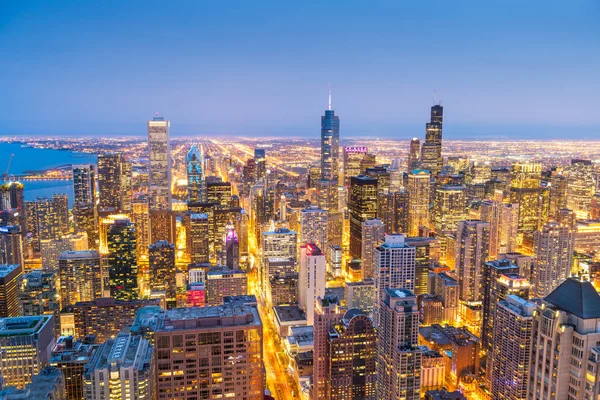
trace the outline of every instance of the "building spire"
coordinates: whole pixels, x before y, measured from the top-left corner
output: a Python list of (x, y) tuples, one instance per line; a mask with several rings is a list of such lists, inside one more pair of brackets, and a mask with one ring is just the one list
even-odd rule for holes
[(328, 106), (328, 110), (332, 110), (332, 100), (331, 87), (331, 83), (329, 83), (329, 89)]

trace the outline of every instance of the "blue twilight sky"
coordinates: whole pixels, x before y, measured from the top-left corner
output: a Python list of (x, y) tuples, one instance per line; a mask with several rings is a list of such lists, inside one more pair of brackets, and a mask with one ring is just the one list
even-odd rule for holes
[(423, 136), (434, 89), (439, 90), (445, 107), (444, 135), (450, 138), (497, 137), (526, 138), (600, 138), (600, 0), (411, 1), (259, 1), (155, 1), (29, 0), (4, 2), (0, 16), (0, 134), (99, 135), (145, 135), (145, 121), (157, 111), (172, 121), (173, 135), (319, 136), (320, 116), (327, 105), (327, 84), (332, 81), (334, 109), (341, 119), (341, 136), (400, 137)]

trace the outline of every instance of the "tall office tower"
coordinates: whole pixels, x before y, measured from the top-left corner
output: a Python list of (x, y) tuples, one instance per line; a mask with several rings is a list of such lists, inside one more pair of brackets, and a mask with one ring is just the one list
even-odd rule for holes
[(56, 322), (58, 320), (61, 307), (60, 303), (61, 301), (58, 273), (50, 272), (45, 272), (38, 269), (22, 275), (19, 284), (19, 292), (18, 296), (19, 306), (19, 315), (24, 316), (32, 316), (46, 314), (53, 314)]
[(21, 231), (24, 236), (27, 231), (26, 229), (27, 219), (27, 209), (24, 197), (24, 185), (19, 182), (6, 182), (0, 185), (0, 226), (17, 225), (21, 227)]
[(489, 162), (482, 162), (474, 161), (470, 168), (469, 179), (469, 184), (472, 185), (484, 184), (491, 180), (492, 178), (491, 170), (491, 166)]
[(108, 255), (108, 272), (111, 297), (122, 300), (135, 299), (138, 295), (138, 285), (137, 278), (138, 270), (136, 256), (136, 239), (135, 228), (129, 219), (119, 219), (114, 221), (107, 233)]
[(96, 195), (96, 167), (92, 164), (74, 164), (72, 167), (73, 189), (74, 192), (73, 203), (95, 203)]
[(317, 299), (314, 312), (314, 333), (313, 340), (314, 344), (313, 357), (313, 386), (310, 397), (313, 400), (325, 399), (331, 390), (331, 381), (328, 375), (330, 371), (329, 367), (330, 359), (328, 346), (329, 334), (334, 325), (339, 323), (344, 313), (344, 311), (340, 305), (339, 298), (328, 296)]
[[(167, 399), (180, 398), (183, 389), (187, 398), (208, 399), (221, 397), (247, 400), (263, 398), (264, 392), (263, 339), (263, 328), (254, 296), (227, 297), (222, 305), (197, 308), (179, 308), (166, 311), (160, 315), (154, 335), (157, 350), (153, 361), (154, 379), (159, 399)], [(200, 355), (199, 363), (181, 363), (181, 353), (190, 352)], [(179, 340), (192, 335), (200, 339), (192, 341)], [(240, 362), (232, 362), (232, 357), (237, 358)], [(186, 382), (183, 387), (180, 382)]]
[(205, 285), (206, 293), (206, 304), (214, 306), (221, 304), (226, 296), (243, 296), (248, 294), (248, 278), (246, 272), (238, 269), (230, 269), (226, 267), (212, 267), (206, 275)]
[(368, 148), (363, 146), (348, 146), (343, 148), (343, 165), (344, 185), (349, 188), (351, 177), (360, 175), (364, 173), (364, 171), (361, 167), (365, 156), (368, 152)]
[(483, 201), (480, 207), (481, 215), (481, 219), (486, 222), (490, 223), (490, 241), (489, 258), (494, 259), (500, 254), (515, 252), (517, 251), (518, 218), (519, 212), (519, 205), (494, 201)]
[(327, 180), (338, 181), (339, 143), (340, 138), (339, 134), (340, 124), (339, 118), (331, 107), (331, 91), (329, 94), (329, 104), (328, 109), (325, 111), (325, 115), (321, 117), (321, 179)]
[(120, 154), (112, 153), (114, 154), (102, 154), (98, 155), (98, 181), (99, 195), (98, 210), (109, 210), (112, 212), (119, 212), (121, 207), (121, 165), (122, 159)]
[(530, 285), (527, 280), (519, 275), (519, 267), (508, 260), (495, 260), (484, 263), (483, 268), (483, 276), (482, 281), (483, 297), (482, 304), (483, 312), (481, 332), (482, 347), (484, 351), (491, 351), (492, 347), (492, 340), (494, 313), (497, 301), (505, 298), (508, 293), (515, 294), (525, 298), (529, 298)]
[(151, 209), (165, 209), (170, 210), (172, 201), (171, 192), (171, 159), (169, 138), (170, 122), (162, 117), (157, 116), (148, 122), (148, 140), (149, 162), (149, 180), (150, 202)]
[(132, 182), (133, 177), (132, 176), (132, 162), (123, 159), (121, 162), (121, 170), (120, 193), (120, 211), (124, 213), (130, 213), (132, 209), (132, 197), (133, 193)]
[(490, 224), (479, 220), (468, 220), (466, 221), (460, 221), (457, 226), (456, 251), (456, 268), (459, 284), (460, 292), (459, 296), (460, 300), (469, 303), (483, 301), (483, 264), (488, 260), (489, 244), (489, 236)]
[(388, 193), (387, 198), (387, 211), (383, 213), (383, 220), (385, 224), (387, 233), (401, 233), (408, 234), (409, 226), (409, 191), (403, 188), (395, 192)]
[(432, 290), (433, 294), (442, 297), (443, 316), (442, 319), (447, 324), (454, 324), (457, 320), (459, 309), (459, 286), (457, 281), (446, 273), (443, 272), (439, 273), (435, 273), (433, 277)]
[(19, 314), (19, 304), (18, 299), (19, 283), (23, 270), (21, 265), (15, 264), (10, 265), (0, 265), (0, 318), (13, 317), (17, 317)]
[(339, 208), (339, 194), (337, 181), (318, 179), (315, 186), (317, 194), (317, 205), (321, 208), (330, 212), (337, 212)]
[(560, 209), (567, 208), (568, 182), (568, 175), (561, 170), (553, 170), (551, 174), (550, 183), (550, 216), (555, 219)]
[(50, 240), (40, 240), (40, 249), (42, 261), (42, 268), (46, 271), (57, 271), (59, 264), (59, 257), (62, 252), (69, 251), (73, 251), (88, 250), (88, 241), (86, 233), (82, 232), (83, 233), (72, 234), (64, 236), (58, 239)]
[(114, 337), (125, 327), (130, 326), (134, 321), (137, 311), (142, 307), (159, 305), (159, 301), (155, 299), (149, 300), (117, 300), (111, 297), (107, 298), (99, 298), (92, 301), (74, 303), (73, 308), (73, 328), (75, 338), (82, 339), (90, 335), (95, 335), (97, 343), (103, 343), (109, 338)]
[(239, 242), (238, 237), (233, 224), (228, 224), (226, 228), (225, 245), (225, 265), (232, 269), (238, 269), (240, 264), (240, 259)]
[(314, 244), (310, 243), (300, 247), (300, 259), (298, 289), (298, 305), (305, 311), (306, 315), (307, 325), (313, 326), (315, 318), (315, 303), (318, 298), (325, 298), (326, 268), (326, 263), (325, 254)]
[(419, 139), (415, 137), (410, 142), (409, 153), (408, 157), (407, 168), (409, 171), (421, 168), (420, 167), (421, 149), (421, 144)]
[(153, 395), (152, 370), (153, 346), (141, 336), (135, 336), (128, 333), (120, 333), (114, 338), (110, 338), (98, 348), (85, 368), (83, 375), (84, 399), (89, 400), (107, 398), (124, 399), (128, 398), (145, 399), (151, 399)]
[(440, 104), (432, 106), (430, 122), (426, 124), (426, 136), (421, 151), (421, 168), (430, 171), (431, 175), (435, 176), (441, 171), (443, 166), (442, 151), (442, 128), (443, 108)]
[(38, 240), (51, 240), (59, 238), (62, 234), (59, 220), (60, 222), (57, 206), (57, 202), (49, 198), (42, 197), (38, 197), (35, 202), (35, 209), (37, 225), (37, 236)]
[(134, 225), (136, 234), (136, 254), (138, 262), (148, 260), (148, 250), (150, 243), (150, 231), (149, 204), (146, 198), (133, 199), (131, 204), (132, 208), (131, 213), (131, 221)]
[(351, 178), (349, 202), (348, 204), (350, 233), (350, 257), (354, 259), (358, 259), (362, 258), (362, 223), (368, 219), (372, 219), (377, 217), (377, 180), (373, 178), (362, 175)]
[(580, 400), (597, 398), (600, 394), (600, 385), (597, 384), (600, 355), (597, 344), (600, 340), (600, 297), (590, 282), (581, 281), (569, 278), (548, 295), (534, 312), (531, 347), (531, 364), (527, 398), (533, 400), (568, 399)]
[(255, 178), (255, 182), (261, 179), (266, 180), (267, 178), (266, 155), (265, 149), (256, 148), (254, 151)]
[(69, 202), (67, 194), (60, 193), (56, 193), (52, 195), (52, 199), (57, 214), (57, 218), (59, 226), (59, 231), (63, 234), (68, 234), (70, 230), (69, 213)]
[[(382, 299), (386, 288), (401, 288), (413, 291), (415, 280), (415, 248), (407, 245), (405, 241), (406, 237), (400, 234), (385, 235), (385, 242), (374, 249), (374, 276), (375, 286), (377, 291), (376, 298)], [(375, 322), (378, 323), (378, 311), (376, 306), (375, 315)]]
[(430, 187), (430, 172), (423, 170), (413, 170), (408, 174), (407, 186), (409, 194), (409, 208), (408, 212), (409, 226), (408, 236), (419, 236), (419, 228), (422, 226), (428, 226), (429, 222)]
[(165, 290), (167, 305), (174, 306), (177, 286), (176, 285), (175, 247), (174, 244), (164, 241), (159, 241), (149, 245), (149, 260), (150, 282), (150, 289), (153, 291), (160, 291)]
[(549, 222), (543, 226), (541, 230), (535, 232), (534, 239), (534, 250), (536, 258), (532, 272), (531, 280), (532, 282), (532, 298), (542, 298), (548, 295), (566, 279), (569, 277), (573, 263), (574, 249), (574, 232), (568, 227), (555, 222)]
[(342, 316), (340, 323), (333, 326), (328, 339), (327, 347), (330, 360), (328, 366), (327, 377), (330, 385), (329, 391), (324, 398), (334, 400), (359, 399), (375, 399), (376, 377), (377, 333), (372, 321), (364, 312), (358, 309), (350, 309)]
[(300, 231), (299, 246), (305, 245), (309, 243), (315, 243), (319, 249), (325, 249), (327, 245), (327, 232), (328, 216), (327, 211), (315, 206), (310, 206), (300, 212)]
[(209, 245), (208, 237), (209, 231), (209, 219), (207, 214), (190, 213), (189, 216), (189, 228), (186, 234), (187, 246), (190, 257), (190, 261), (193, 263), (201, 263), (210, 261)]
[(540, 163), (517, 163), (513, 165), (513, 174), (510, 186), (510, 203), (519, 203), (519, 225), (518, 227), (520, 235), (531, 233), (538, 229), (541, 217), (541, 208), (540, 199), (542, 191), (540, 186), (542, 167)]
[(205, 196), (205, 181), (203, 165), (203, 158), (201, 152), (195, 144), (191, 146), (186, 159), (188, 187), (188, 202), (204, 202)]
[(419, 400), (420, 396), (422, 353), (417, 347), (418, 342), (419, 314), (416, 296), (408, 289), (385, 288), (378, 304), (379, 314), (377, 365), (377, 398), (382, 399), (405, 400)]
[(491, 371), (491, 390), (493, 398), (515, 400), (527, 398), (527, 389), (529, 381), (531, 357), (530, 359), (532, 328), (533, 330), (533, 315), (536, 305), (512, 293), (504, 299), (499, 301), (496, 308), (493, 338), (494, 345), (492, 350), (494, 361)]
[(75, 227), (75, 232), (85, 232), (87, 236), (89, 249), (99, 249), (98, 219), (97, 210), (93, 203), (77, 203), (73, 205), (73, 216)]
[(161, 240), (166, 240), (170, 242), (175, 242), (176, 238), (176, 220), (175, 215), (171, 210), (163, 209), (156, 209), (154, 210), (150, 209), (150, 242), (152, 243)]
[(456, 231), (457, 223), (462, 220), (465, 220), (467, 216), (466, 207), (467, 206), (465, 188), (464, 186), (446, 185), (436, 186), (432, 219), (436, 232), (441, 233), (453, 233)]
[(436, 238), (424, 237), (405, 237), (405, 244), (415, 248), (415, 276), (413, 293), (417, 296), (428, 293), (428, 275), (430, 270), (439, 263), (439, 243)]
[(594, 179), (594, 168), (591, 160), (573, 159), (569, 168), (567, 190), (567, 207), (575, 212), (578, 219), (585, 219), (589, 218), (590, 204), (592, 197), (596, 191), (596, 183)]
[(102, 296), (102, 271), (100, 255), (96, 250), (88, 250), (84, 251), (69, 251), (61, 253), (59, 260), (58, 274), (60, 278), (60, 285), (61, 301), (63, 306), (69, 306), (81, 301), (92, 301)]
[(297, 232), (286, 228), (278, 228), (272, 231), (263, 232), (262, 239), (263, 260), (267, 260), (268, 258), (275, 257), (293, 259), (294, 263), (297, 261)]
[(363, 279), (374, 279), (374, 260), (375, 248), (385, 241), (385, 226), (380, 219), (368, 219), (362, 222), (361, 250), (362, 260), (361, 266)]
[(84, 368), (90, 361), (92, 356), (97, 348), (97, 346), (93, 344), (93, 340), (77, 341), (71, 336), (60, 336), (57, 340), (54, 348), (51, 353), (50, 364), (53, 367), (61, 371), (65, 381), (65, 396), (58, 398), (69, 400), (80, 400), (84, 398), (83, 383), (83, 378)]
[(28, 316), (0, 319), (0, 345), (2, 349), (2, 356), (0, 360), (0, 368), (2, 372), (3, 384), (7, 386), (15, 386), (19, 388), (24, 388), (26, 384), (30, 383), (33, 376), (40, 372), (44, 366), (48, 364), (50, 354), (55, 342), (55, 325), (53, 316), (49, 315), (42, 316)]
[(223, 207), (229, 207), (232, 195), (232, 190), (230, 182), (210, 182), (210, 181), (206, 183), (206, 198), (208, 203), (214, 203), (218, 204)]
[(0, 226), (0, 264), (17, 264), (22, 266), (24, 262), (23, 253), (23, 239), (20, 226), (14, 226)]

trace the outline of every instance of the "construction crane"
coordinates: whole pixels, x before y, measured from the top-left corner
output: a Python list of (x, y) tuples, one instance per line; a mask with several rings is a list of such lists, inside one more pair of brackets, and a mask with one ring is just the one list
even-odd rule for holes
[(3, 179), (4, 181), (8, 181), (9, 177), (9, 171), (12, 160), (14, 156), (14, 153), (10, 155), (7, 167), (5, 172), (3, 175)]

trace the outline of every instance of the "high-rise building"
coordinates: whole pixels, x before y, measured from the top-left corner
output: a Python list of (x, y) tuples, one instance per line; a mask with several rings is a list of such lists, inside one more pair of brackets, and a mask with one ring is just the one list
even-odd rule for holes
[(107, 399), (111, 398), (120, 399), (132, 398), (141, 399), (151, 399), (153, 395), (152, 371), (153, 347), (148, 341), (141, 336), (135, 336), (128, 333), (120, 333), (114, 338), (110, 338), (98, 348), (85, 368), (83, 375), (84, 400)]
[(315, 303), (317, 299), (325, 297), (326, 265), (325, 255), (316, 244), (310, 243), (300, 247), (300, 258), (298, 290), (298, 302), (300, 307), (305, 311), (307, 323), (310, 326), (314, 324)]
[(120, 193), (120, 208), (121, 212), (126, 213), (130, 213), (132, 209), (132, 197), (133, 193), (132, 182), (132, 170), (133, 166), (131, 161), (123, 160), (121, 162), (121, 170)]
[(166, 240), (173, 243), (176, 239), (176, 219), (175, 215), (171, 210), (165, 209), (150, 209), (150, 244), (160, 240)]
[(368, 148), (363, 146), (348, 146), (343, 148), (343, 165), (344, 185), (349, 188), (351, 177), (360, 175), (364, 173), (364, 171), (362, 168), (363, 160), (365, 156), (368, 152)]
[(337, 182), (338, 178), (339, 146), (340, 135), (339, 137), (340, 122), (339, 118), (331, 107), (331, 92), (329, 95), (329, 104), (328, 108), (325, 112), (325, 115), (321, 117), (321, 179), (329, 180)]
[(40, 249), (42, 261), (42, 268), (46, 271), (56, 271), (58, 270), (60, 254), (66, 251), (79, 251), (88, 250), (89, 241), (85, 232), (78, 232), (80, 233), (71, 234), (52, 240), (40, 240)]
[(527, 398), (533, 400), (567, 399), (572, 400), (594, 399), (600, 395), (600, 385), (594, 382), (598, 377), (598, 367), (600, 367), (600, 353), (597, 346), (600, 341), (600, 297), (591, 283), (568, 278), (544, 298), (533, 313), (533, 322), (531, 348), (531, 363)]
[(316, 244), (319, 249), (325, 249), (327, 245), (327, 235), (328, 215), (327, 211), (315, 206), (312, 206), (305, 209), (300, 212), (300, 228), (299, 247), (311, 243)]
[(324, 398), (334, 400), (359, 399), (375, 399), (376, 379), (377, 333), (372, 321), (364, 312), (358, 309), (350, 309), (344, 315), (338, 324), (333, 325), (328, 338), (328, 354), (330, 359), (328, 364), (327, 377), (329, 384), (329, 391)]
[(386, 227), (386, 231), (390, 233), (401, 233), (408, 234), (409, 228), (409, 191), (403, 188), (397, 191), (388, 193), (387, 198), (387, 210), (383, 213), (382, 217)]
[[(414, 290), (415, 276), (415, 248), (406, 244), (404, 234), (385, 235), (385, 242), (375, 248), (374, 255), (374, 276), (375, 286), (377, 291), (376, 295), (378, 299), (384, 298), (386, 288), (402, 288), (410, 291)], [(378, 311), (376, 306), (375, 317), (375, 323), (379, 323)]]
[(356, 259), (362, 258), (362, 223), (368, 219), (372, 219), (377, 217), (377, 180), (373, 178), (362, 175), (351, 178), (349, 201), (348, 205), (350, 232), (350, 245), (349, 250), (351, 258)]
[(102, 267), (99, 253), (94, 250), (87, 250), (85, 251), (69, 251), (61, 253), (59, 259), (59, 265), (60, 289), (62, 305), (65, 306), (72, 305), (81, 301), (92, 301), (102, 296)]
[(274, 257), (288, 259), (292, 259), (295, 265), (297, 261), (297, 235), (296, 231), (291, 230), (284, 228), (279, 228), (274, 231), (263, 232), (262, 237), (262, 250), (263, 254), (262, 261), (259, 266), (259, 282), (262, 286), (262, 288), (266, 288), (266, 281), (268, 280), (267, 261), (269, 258)]
[(489, 244), (489, 234), (490, 224), (479, 220), (459, 221), (457, 228), (456, 267), (460, 291), (459, 297), (461, 301), (472, 303), (483, 301), (483, 265), (488, 260)]
[(533, 321), (533, 313), (536, 305), (514, 294), (508, 294), (505, 299), (499, 301), (496, 307), (493, 329), (493, 348), (492, 346), (493, 363), (485, 368), (491, 368), (491, 390), (493, 398), (516, 400), (527, 398), (527, 389), (529, 381), (531, 358), (530, 358)]
[(464, 186), (454, 185), (441, 185), (436, 187), (432, 219), (436, 232), (441, 234), (446, 233), (455, 233), (458, 222), (466, 219), (467, 215), (466, 208), (466, 195)]
[(348, 309), (356, 308), (361, 310), (370, 315), (371, 315), (376, 301), (377, 294), (374, 279), (369, 279), (357, 282), (345, 282), (344, 298)]
[(414, 287), (413, 291), (416, 296), (428, 293), (428, 276), (429, 272), (435, 265), (439, 263), (439, 244), (437, 239), (428, 237), (406, 237), (405, 242), (407, 245), (415, 248), (415, 270)]
[(540, 186), (542, 166), (538, 163), (516, 163), (513, 167), (513, 174), (510, 186), (510, 203), (519, 203), (519, 220), (518, 227), (520, 235), (524, 234), (531, 233), (538, 229), (541, 219), (541, 208), (540, 199), (542, 190)]
[(148, 260), (148, 251), (150, 243), (150, 225), (149, 204), (147, 198), (139, 198), (132, 201), (131, 222), (135, 225), (136, 241), (136, 256), (138, 262)]
[[(27, 232), (26, 227), (28, 217), (27, 216), (28, 212), (24, 198), (24, 185), (20, 182), (13, 181), (0, 184), (0, 226), (15, 225), (20, 226), (23, 233)], [(8, 223), (7, 219), (13, 221)]]
[(430, 172), (423, 170), (413, 170), (408, 174), (407, 186), (409, 194), (409, 205), (408, 216), (409, 228), (408, 232), (409, 236), (419, 236), (419, 228), (422, 226), (429, 226), (429, 220), (430, 188)]
[(98, 157), (98, 178), (99, 196), (98, 209), (103, 211), (105, 210), (113, 213), (117, 213), (123, 211), (121, 207), (122, 203), (122, 181), (124, 177), (122, 167), (124, 161), (121, 154), (115, 153), (110, 154), (100, 154)]
[(63, 193), (55, 193), (52, 195), (52, 199), (57, 215), (57, 219), (59, 226), (59, 231), (63, 234), (68, 234), (70, 230), (69, 213), (69, 202), (68, 195)]
[(481, 219), (486, 222), (490, 223), (490, 241), (489, 258), (494, 259), (500, 254), (515, 252), (517, 251), (518, 219), (520, 205), (495, 201), (483, 201), (480, 207), (481, 213)]
[(23, 249), (23, 236), (20, 226), (10, 225), (8, 226), (0, 226), (0, 264), (17, 264), (22, 266), (24, 262)]
[(362, 279), (374, 279), (374, 256), (376, 247), (383, 243), (385, 240), (385, 226), (380, 219), (368, 219), (362, 222), (361, 251), (362, 261), (361, 265), (362, 271)]
[(100, 245), (98, 230), (99, 230), (97, 209), (93, 203), (75, 203), (73, 206), (73, 216), (75, 227), (75, 232), (84, 232), (87, 234), (88, 242), (88, 248), (98, 250)]
[(377, 398), (381, 399), (406, 400), (420, 400), (422, 352), (417, 348), (419, 329), (419, 312), (416, 297), (411, 291), (406, 289), (386, 288), (379, 302), (379, 315), (377, 363)]
[(419, 139), (415, 137), (410, 141), (409, 154), (407, 162), (407, 168), (409, 171), (421, 168), (420, 167), (421, 149), (421, 144)]
[(172, 201), (171, 192), (171, 159), (169, 138), (170, 122), (162, 117), (157, 116), (147, 123), (148, 127), (149, 176), (149, 181), (150, 201), (151, 209), (165, 209), (170, 210)]
[(561, 170), (554, 170), (551, 172), (550, 185), (550, 201), (549, 212), (550, 216), (554, 219), (557, 217), (559, 210), (563, 208), (567, 208), (568, 182), (568, 175)]
[(61, 304), (60, 289), (58, 279), (58, 273), (52, 272), (45, 272), (38, 269), (22, 275), (19, 285), (18, 302), (19, 300), (19, 315), (24, 316), (33, 316), (47, 314), (53, 314), (55, 317), (55, 321), (58, 321)]
[(549, 222), (543, 226), (541, 230), (535, 232), (535, 240), (534, 245), (536, 260), (535, 260), (531, 278), (532, 284), (532, 298), (541, 298), (547, 296), (565, 280), (569, 277), (573, 263), (574, 233), (568, 226), (562, 225), (556, 222)]
[(210, 181), (206, 183), (206, 198), (208, 203), (214, 203), (219, 205), (223, 207), (229, 207), (232, 195), (232, 190), (230, 182), (212, 182)]
[(205, 202), (205, 181), (203, 163), (203, 158), (201, 152), (195, 144), (191, 146), (191, 147), (187, 155), (186, 162), (187, 166), (188, 194), (188, 202)]
[(75, 204), (80, 203), (95, 203), (96, 197), (96, 166), (92, 164), (74, 164), (72, 167), (73, 187), (74, 193), (73, 201)]
[(4, 385), (23, 388), (31, 381), (33, 376), (40, 372), (44, 366), (48, 364), (51, 352), (55, 342), (55, 324), (53, 315), (45, 315), (43, 316), (26, 316), (0, 319), (0, 345), (2, 349), (2, 356), (0, 360), (0, 366)]
[[(156, 353), (153, 363), (157, 400), (165, 400), (180, 397), (183, 389), (187, 398), (208, 399), (220, 397), (247, 400), (262, 398), (264, 394), (263, 337), (263, 328), (256, 304), (256, 300), (253, 296), (227, 297), (222, 305), (197, 308), (178, 308), (166, 311), (160, 316), (155, 333)], [(199, 355), (192, 362), (181, 363), (181, 354), (194, 353)], [(183, 337), (193, 337), (198, 340), (184, 340)], [(186, 382), (183, 387), (179, 382)]]
[(59, 400), (65, 399), (65, 380), (61, 370), (47, 366), (31, 377), (31, 382), (26, 385), (25, 388), (19, 389), (14, 386), (9, 386), (0, 391), (0, 398), (4, 400), (19, 399), (36, 399)]
[(198, 263), (209, 262), (210, 258), (208, 237), (209, 233), (209, 223), (208, 214), (191, 213), (189, 216), (189, 229), (186, 233), (188, 252), (189, 250), (190, 260), (193, 263)]
[(421, 168), (430, 172), (434, 176), (438, 174), (442, 169), (443, 165), (442, 152), (442, 129), (443, 107), (438, 104), (431, 107), (431, 113), (430, 122), (426, 124), (426, 132), (425, 141), (422, 146), (421, 151)]
[(267, 177), (266, 156), (265, 149), (256, 148), (254, 151), (255, 178), (255, 181), (262, 179), (266, 181)]
[(224, 251), (225, 253), (225, 265), (232, 269), (238, 269), (240, 265), (240, 260), (239, 241), (234, 225), (230, 223), (226, 226), (225, 245)]
[(246, 272), (238, 269), (230, 269), (226, 267), (213, 267), (206, 275), (205, 285), (206, 293), (206, 304), (210, 306), (215, 306), (223, 303), (224, 296), (242, 296), (248, 294), (248, 278)]
[(75, 341), (72, 336), (62, 336), (57, 339), (56, 344), (51, 354), (50, 363), (51, 366), (61, 371), (65, 382), (65, 395), (60, 399), (73, 400), (80, 400), (84, 398), (83, 383), (83, 379), (84, 367), (90, 362), (91, 358), (98, 346), (93, 344), (93, 341), (90, 337), (83, 341)]
[(342, 249), (340, 245), (335, 244), (327, 247), (326, 253), (327, 269), (328, 273), (337, 278), (343, 276), (342, 264), (343, 260)]
[(4, 318), (9, 317), (15, 317), (19, 316), (19, 304), (18, 300), (19, 282), (22, 274), (23, 268), (21, 265), (15, 264), (9, 265), (0, 265), (0, 317)]
[(174, 244), (164, 241), (159, 241), (150, 245), (149, 252), (150, 289), (153, 291), (166, 291), (166, 296), (167, 306), (175, 306), (176, 288), (177, 290), (176, 281), (175, 250)]
[(138, 281), (137, 277), (138, 271), (136, 253), (136, 237), (135, 228), (129, 219), (116, 219), (108, 230), (107, 235), (108, 259), (108, 271), (110, 290), (111, 296), (117, 299), (125, 300), (138, 298)]
[(453, 324), (457, 319), (459, 311), (459, 286), (457, 280), (442, 271), (441, 273), (434, 273), (433, 278), (432, 291), (434, 295), (440, 296), (442, 300), (443, 314), (443, 322), (449, 324)]
[(35, 235), (37, 235), (38, 244), (40, 240), (51, 240), (59, 238), (62, 234), (60, 223), (59, 210), (57, 206), (57, 202), (53, 199), (42, 197), (37, 197), (35, 203), (35, 213), (36, 215), (35, 220), (37, 223)]
[(574, 211), (579, 219), (588, 219), (592, 197), (596, 191), (596, 183), (594, 179), (594, 168), (591, 160), (573, 159), (569, 168), (567, 190), (567, 202), (566, 207)]

